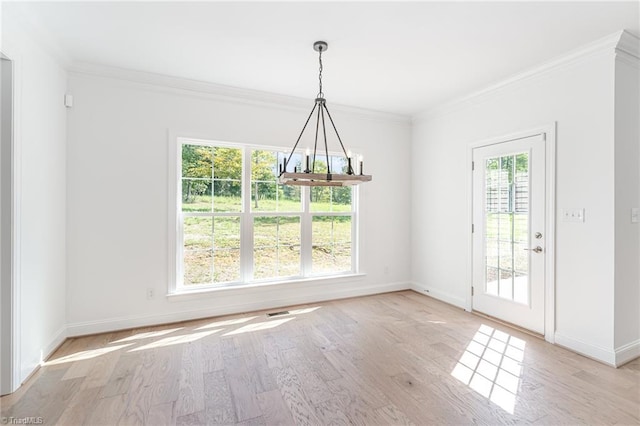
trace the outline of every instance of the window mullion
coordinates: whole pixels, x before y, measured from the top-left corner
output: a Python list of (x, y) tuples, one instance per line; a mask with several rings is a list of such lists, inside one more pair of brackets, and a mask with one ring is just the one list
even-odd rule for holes
[(242, 197), (243, 207), (241, 215), (241, 257), (240, 261), (241, 267), (241, 282), (247, 282), (253, 279), (253, 218), (251, 212), (251, 156), (252, 150), (244, 146), (243, 151), (243, 168)]
[(356, 273), (360, 270), (359, 259), (359, 236), (360, 232), (359, 223), (359, 198), (360, 200), (359, 192), (360, 188), (356, 186), (352, 188), (351, 200), (352, 204), (351, 215), (352, 230), (351, 237), (351, 272)]

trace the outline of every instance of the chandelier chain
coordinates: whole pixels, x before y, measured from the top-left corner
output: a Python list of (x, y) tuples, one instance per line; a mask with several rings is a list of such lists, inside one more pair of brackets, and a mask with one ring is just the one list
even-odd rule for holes
[(322, 74), (323, 70), (322, 55), (322, 47), (318, 48), (319, 54), (319, 92), (317, 97), (319, 98), (323, 98), (324, 94), (322, 88)]

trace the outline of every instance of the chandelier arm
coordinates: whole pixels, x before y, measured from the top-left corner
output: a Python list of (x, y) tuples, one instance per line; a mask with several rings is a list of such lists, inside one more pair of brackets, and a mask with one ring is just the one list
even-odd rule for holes
[(317, 104), (314, 104), (313, 108), (306, 121), (294, 146), (284, 166), (284, 170), (283, 170), (286, 174), (286, 168), (290, 161), (295, 151), (307, 126), (312, 115), (316, 108)]
[[(330, 113), (325, 102), (325, 104), (322, 105), (326, 111), (333, 128), (336, 134), (344, 154), (347, 159), (349, 158), (347, 152), (338, 132)], [(353, 174), (354, 173), (353, 169), (350, 164), (349, 167), (349, 174)]]
[(328, 180), (330, 180), (331, 170), (329, 157), (327, 140), (325, 122), (324, 113), (324, 109), (321, 107), (320, 109), (322, 113), (321, 115), (322, 117), (322, 122), (324, 138), (325, 149), (327, 164), (327, 172)]
[(320, 116), (321, 108), (318, 108), (317, 118), (316, 125), (315, 139), (313, 157), (312, 169), (311, 173), (315, 172), (315, 166), (317, 149), (318, 139), (318, 133), (320, 120)]

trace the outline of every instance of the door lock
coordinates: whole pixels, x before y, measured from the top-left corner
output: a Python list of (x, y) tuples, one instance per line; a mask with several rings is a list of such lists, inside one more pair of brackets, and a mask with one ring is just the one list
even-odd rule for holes
[(534, 236), (535, 236), (536, 239), (540, 239), (542, 238), (542, 234), (540, 232), (536, 232)]

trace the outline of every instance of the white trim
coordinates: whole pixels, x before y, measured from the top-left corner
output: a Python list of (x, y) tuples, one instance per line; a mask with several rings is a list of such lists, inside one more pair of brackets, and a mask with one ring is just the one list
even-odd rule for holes
[(637, 69), (640, 69), (640, 39), (626, 31), (622, 33), (619, 44), (615, 50), (615, 57), (616, 61), (623, 62)]
[(417, 124), (441, 116), (453, 113), (473, 103), (479, 102), (483, 97), (490, 96), (509, 86), (542, 76), (549, 73), (562, 70), (584, 59), (600, 53), (618, 51), (633, 56), (637, 54), (638, 50), (633, 44), (636, 37), (624, 30), (621, 30), (571, 51), (560, 57), (556, 58), (497, 82), (493, 84), (464, 96), (439, 105), (435, 107), (413, 115), (412, 123)]
[(168, 129), (167, 152), (167, 168), (168, 172), (167, 191), (168, 208), (167, 223), (167, 275), (168, 279), (167, 288), (169, 293), (175, 292), (179, 285), (178, 280), (182, 275), (180, 271), (180, 266), (178, 260), (177, 251), (183, 242), (176, 240), (181, 234), (178, 229), (178, 217), (177, 206), (179, 206), (178, 197), (179, 179), (177, 159), (179, 155), (177, 151), (180, 146), (177, 135)]
[(473, 310), (471, 293), (473, 284), (473, 236), (471, 232), (473, 221), (473, 172), (471, 168), (471, 163), (473, 156), (473, 149), (544, 134), (545, 150), (545, 234), (545, 272), (544, 279), (545, 283), (544, 330), (545, 340), (551, 343), (555, 343), (555, 248), (556, 240), (555, 236), (556, 174), (556, 130), (557, 122), (548, 125), (536, 127), (529, 130), (517, 132), (498, 137), (493, 137), (476, 142), (472, 142), (467, 145), (467, 208), (468, 226), (467, 249), (468, 253), (467, 260), (467, 293), (462, 306), (469, 312)]
[(280, 291), (288, 290), (287, 286), (294, 286), (298, 287), (302, 285), (307, 288), (319, 285), (332, 285), (340, 282), (360, 280), (366, 276), (366, 274), (345, 274), (343, 275), (332, 275), (304, 278), (285, 279), (278, 281), (253, 281), (247, 284), (231, 285), (220, 285), (216, 287), (202, 287), (166, 294), (167, 300), (171, 302), (182, 302), (192, 300), (201, 300), (208, 297), (215, 298), (236, 296), (240, 295), (244, 297), (261, 294), (267, 288)]
[(635, 58), (640, 60), (640, 38), (624, 30), (620, 34), (619, 42), (616, 47), (616, 52), (622, 52)]
[[(241, 202), (241, 211), (239, 215), (240, 227), (240, 281), (244, 283), (249, 281), (253, 275), (254, 251), (254, 222), (252, 214), (242, 214), (246, 212), (251, 212), (251, 192), (253, 189), (251, 186), (251, 157), (248, 153), (248, 149), (242, 146), (241, 159), (242, 157)], [(188, 289), (182, 287), (183, 292)], [(182, 234), (182, 228), (179, 232)], [(245, 190), (249, 187), (249, 191)]]
[[(187, 96), (195, 96), (220, 101), (296, 111), (302, 110), (307, 111), (313, 106), (313, 100), (261, 91), (235, 87), (195, 80), (159, 74), (81, 62), (77, 62), (66, 68), (69, 73), (79, 74), (120, 80), (141, 85), (146, 89), (167, 93), (176, 93)], [(331, 105), (332, 110), (355, 118), (379, 121), (383, 120), (392, 123), (410, 125), (412, 119), (408, 116), (336, 104)]]
[(96, 321), (80, 322), (68, 324), (66, 334), (70, 337), (140, 327), (170, 323), (254, 311), (339, 299), (406, 290), (410, 288), (409, 282), (401, 282), (376, 284), (359, 287), (347, 286), (342, 281), (335, 284), (336, 288), (328, 289), (324, 282), (314, 287), (315, 292), (308, 292), (308, 287), (295, 286), (295, 290), (290, 292), (296, 296), (286, 297), (268, 297), (268, 291), (263, 292), (262, 297), (253, 297), (243, 303), (229, 304), (222, 299), (218, 306), (175, 312), (166, 314), (117, 317)]
[(50, 342), (42, 351), (40, 363), (43, 364), (53, 353), (67, 338), (67, 328), (66, 324), (55, 333), (53, 338)]
[(555, 224), (556, 218), (556, 135), (557, 121), (545, 127), (545, 136), (545, 175), (546, 187), (545, 202), (546, 202), (545, 223), (546, 228), (545, 265), (545, 340), (550, 343), (555, 343), (555, 319), (556, 315), (555, 308), (555, 266), (556, 228)]
[(424, 294), (428, 296), (439, 300), (444, 302), (461, 308), (466, 310), (466, 300), (451, 293), (446, 292), (417, 282), (411, 282), (411, 290), (421, 294)]
[(560, 333), (555, 333), (555, 344), (568, 349), (572, 351), (614, 367), (616, 366), (616, 353), (611, 350), (585, 342), (579, 339), (564, 335)]
[(9, 61), (8, 65), (11, 69), (11, 96), (9, 100), (11, 112), (9, 129), (10, 133), (8, 143), (9, 158), (3, 160), (4, 164), (9, 166), (9, 173), (8, 180), (2, 184), (8, 186), (8, 209), (9, 219), (8, 239), (2, 243), (8, 244), (8, 261), (5, 265), (8, 270), (8, 282), (3, 281), (2, 286), (8, 286), (7, 291), (9, 297), (2, 302), (2, 309), (7, 309), (9, 320), (8, 335), (3, 335), (3, 339), (0, 343), (3, 347), (2, 361), (9, 370), (9, 375), (1, 377), (0, 391), (1, 395), (12, 393), (20, 386), (19, 364), (20, 360), (19, 343), (20, 334), (19, 329), (19, 288), (18, 284), (19, 270), (18, 232), (19, 215), (17, 199), (20, 193), (16, 189), (19, 176), (16, 164), (18, 158), (16, 141), (18, 114), (16, 109), (18, 105), (18, 62), (3, 52), (0, 52), (1, 61)]
[(640, 340), (636, 340), (625, 345), (619, 347), (615, 349), (615, 363), (616, 367), (623, 365), (628, 362), (640, 357)]
[(467, 201), (467, 221), (468, 225), (467, 236), (467, 260), (466, 265), (468, 286), (465, 286), (464, 309), (468, 312), (472, 312), (473, 305), (472, 302), (473, 280), (473, 226), (474, 222), (473, 217), (473, 151), (475, 144), (470, 144), (467, 148), (466, 160), (467, 178), (466, 176), (467, 184), (465, 190), (465, 198)]
[(11, 311), (11, 355), (12, 371), (10, 379), (10, 388), (12, 392), (18, 389), (22, 382), (21, 353), (21, 249), (21, 219), (22, 155), (21, 145), (22, 127), (21, 101), (22, 91), (22, 57), (3, 46), (3, 56), (11, 59), (13, 66), (13, 107), (12, 164), (11, 201), (12, 207), (11, 218), (12, 222), (11, 229)]
[(13, 375), (13, 386), (17, 389), (21, 383), (20, 376), (20, 365), (22, 356), (21, 345), (21, 312), (20, 308), (22, 299), (22, 243), (22, 127), (22, 60), (20, 56), (13, 55), (14, 71), (14, 112), (13, 157), (13, 211), (12, 215), (13, 223), (12, 249), (13, 261), (13, 330), (12, 337), (14, 370)]

